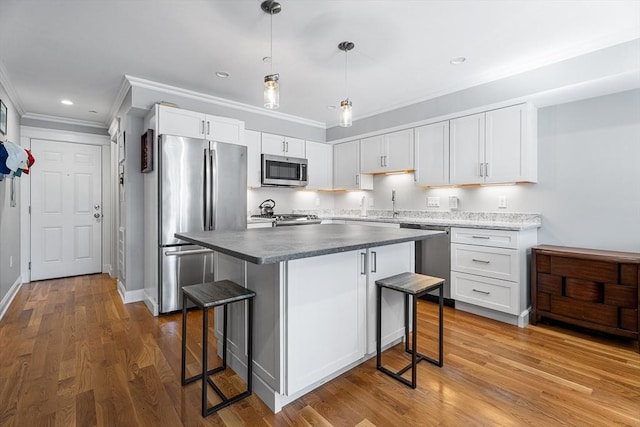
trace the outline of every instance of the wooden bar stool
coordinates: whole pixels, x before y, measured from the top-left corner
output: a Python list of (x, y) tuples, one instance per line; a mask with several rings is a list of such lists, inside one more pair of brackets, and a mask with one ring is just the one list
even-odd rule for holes
[[(182, 347), (181, 380), (183, 386), (202, 378), (202, 416), (205, 417), (252, 394), (252, 355), (253, 311), (253, 299), (256, 293), (226, 279), (221, 281), (186, 286), (182, 287), (183, 297), (182, 320)], [(219, 389), (210, 376), (226, 369), (227, 343), (227, 304), (248, 300), (247, 325), (246, 329), (247, 335), (247, 390), (229, 398)], [(202, 373), (186, 379), (186, 344), (187, 304), (188, 299), (203, 311)], [(223, 336), (222, 365), (208, 371), (207, 365), (208, 351), (208, 310), (218, 306), (223, 306)], [(207, 385), (210, 385), (223, 401), (208, 408), (207, 397)]]
[[(416, 364), (423, 360), (427, 361), (441, 367), (443, 366), (443, 291), (444, 279), (415, 273), (406, 272), (376, 281), (377, 289), (377, 369), (405, 384), (415, 389), (417, 384), (416, 379)], [(382, 287), (405, 294), (405, 351), (412, 356), (410, 364), (396, 372), (390, 370), (382, 366), (381, 335), (382, 324), (381, 301)], [(431, 358), (417, 352), (417, 298), (436, 289), (439, 289), (439, 346), (438, 359)], [(412, 348), (409, 349), (409, 297), (413, 297), (413, 319)], [(413, 380), (409, 381), (401, 376), (411, 368)]]

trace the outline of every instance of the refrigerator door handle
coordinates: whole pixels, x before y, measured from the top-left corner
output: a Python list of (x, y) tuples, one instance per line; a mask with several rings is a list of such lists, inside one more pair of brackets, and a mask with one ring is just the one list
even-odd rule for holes
[(178, 257), (191, 255), (204, 254), (213, 253), (214, 251), (210, 249), (198, 249), (196, 250), (192, 250), (182, 251), (178, 250), (170, 251), (165, 251), (164, 254), (166, 256), (174, 256)]
[(204, 219), (203, 230), (210, 230), (210, 220), (211, 214), (210, 210), (211, 206), (210, 193), (210, 184), (211, 180), (210, 176), (211, 172), (209, 161), (210, 157), (208, 152), (209, 150), (208, 148), (204, 148), (204, 178), (203, 193), (204, 204), (203, 202)]
[(218, 188), (217, 165), (217, 158), (215, 149), (210, 149), (210, 203), (209, 207), (210, 213), (210, 230), (216, 230), (216, 225), (217, 195)]

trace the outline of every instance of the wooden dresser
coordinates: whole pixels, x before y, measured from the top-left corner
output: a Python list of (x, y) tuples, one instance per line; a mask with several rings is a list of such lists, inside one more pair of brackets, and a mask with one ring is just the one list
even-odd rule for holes
[(542, 317), (558, 320), (583, 327), (640, 340), (638, 329), (640, 322), (639, 311), (640, 253), (633, 253), (544, 245), (532, 247), (531, 266), (531, 291), (532, 309), (530, 321), (535, 325)]

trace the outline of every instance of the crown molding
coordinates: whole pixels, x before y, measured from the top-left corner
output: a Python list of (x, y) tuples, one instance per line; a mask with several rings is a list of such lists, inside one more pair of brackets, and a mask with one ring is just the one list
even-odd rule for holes
[(40, 120), (43, 121), (61, 123), (78, 126), (84, 126), (98, 128), (103, 129), (107, 129), (107, 127), (104, 123), (100, 122), (89, 121), (59, 117), (34, 113), (25, 113), (22, 115), (22, 119)]
[(22, 106), (22, 103), (15, 89), (8, 76), (7, 70), (0, 59), (0, 83), (7, 93), (7, 95), (20, 116), (24, 115), (24, 110)]
[(187, 98), (233, 109), (252, 113), (297, 123), (304, 125), (323, 129), (327, 128), (325, 123), (293, 115), (273, 111), (251, 105), (238, 102), (194, 91), (131, 76), (125, 74), (125, 78), (132, 87), (137, 87), (149, 89), (168, 94), (181, 96)]
[(127, 75), (124, 75), (122, 79), (120, 87), (116, 96), (109, 111), (108, 118), (106, 124), (109, 128), (112, 121), (116, 119), (116, 115), (122, 104), (128, 92), (132, 86)]

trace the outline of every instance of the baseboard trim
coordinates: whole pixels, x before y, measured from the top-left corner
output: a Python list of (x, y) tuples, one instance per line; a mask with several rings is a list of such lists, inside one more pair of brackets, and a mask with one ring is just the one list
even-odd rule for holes
[(113, 272), (111, 264), (103, 264), (102, 271), (103, 273), (110, 274), (108, 275), (112, 278), (114, 278)]
[(22, 284), (21, 277), (22, 276), (18, 276), (18, 277), (0, 303), (0, 321), (1, 321), (18, 292)]
[(158, 305), (156, 300), (145, 290), (144, 295), (144, 302), (145, 304), (152, 314), (155, 317), (159, 316), (159, 305)]
[(133, 291), (127, 291), (123, 283), (118, 279), (117, 284), (118, 292), (122, 300), (125, 304), (143, 301), (145, 300), (145, 293), (144, 289), (137, 290)]

